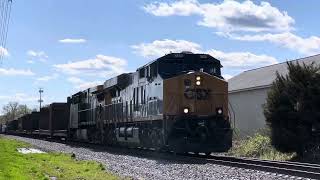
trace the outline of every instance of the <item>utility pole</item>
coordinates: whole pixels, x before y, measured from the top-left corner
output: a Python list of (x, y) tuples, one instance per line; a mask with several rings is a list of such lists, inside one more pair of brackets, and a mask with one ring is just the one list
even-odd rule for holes
[(39, 88), (40, 99), (37, 101), (41, 104), (40, 105), (39, 111), (41, 111), (41, 105), (43, 101), (42, 98), (42, 93), (44, 92), (42, 88)]

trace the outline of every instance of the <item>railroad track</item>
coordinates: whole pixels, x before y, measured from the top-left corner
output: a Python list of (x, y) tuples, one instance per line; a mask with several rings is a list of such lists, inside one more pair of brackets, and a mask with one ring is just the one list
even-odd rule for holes
[(184, 156), (190, 157), (196, 160), (204, 160), (210, 163), (223, 165), (241, 168), (251, 169), (256, 170), (274, 173), (284, 174), (288, 175), (301, 177), (315, 179), (320, 179), (320, 165), (316, 164), (304, 163), (284, 161), (274, 161), (254, 159), (245, 158), (241, 158), (226, 156), (221, 156), (213, 155), (209, 156), (188, 154), (189, 155), (181, 155)]
[(265, 160), (246, 158), (240, 158), (228, 156), (211, 155), (209, 156), (198, 154), (176, 154), (165, 152), (159, 152), (152, 150), (144, 148), (130, 148), (112, 147), (108, 147), (100, 145), (88, 143), (70, 141), (68, 142), (55, 139), (47, 139), (37, 138), (44, 140), (53, 142), (57, 142), (71, 145), (76, 146), (102, 150), (111, 153), (127, 155), (131, 155), (141, 157), (146, 157), (156, 159), (162, 159), (170, 161), (177, 161), (187, 163), (197, 163), (202, 164), (207, 163), (223, 165), (228, 166), (255, 170), (274, 173), (313, 179), (320, 179), (320, 165), (316, 164), (305, 163), (285, 161), (279, 161)]
[(228, 156), (222, 156), (214, 155), (206, 156), (208, 155), (186, 154), (176, 154), (165, 152), (157, 152), (153, 150), (147, 149), (143, 149), (133, 148), (131, 149), (115, 147), (116, 148), (107, 148), (106, 150), (114, 153), (125, 154), (130, 154), (135, 156), (169, 160), (170, 161), (178, 161), (186, 163), (197, 163), (202, 164), (207, 163), (223, 165), (228, 166), (255, 170), (274, 173), (287, 175), (313, 179), (320, 179), (320, 165), (318, 164), (304, 163), (288, 161), (283, 161), (265, 160), (246, 158), (240, 158)]

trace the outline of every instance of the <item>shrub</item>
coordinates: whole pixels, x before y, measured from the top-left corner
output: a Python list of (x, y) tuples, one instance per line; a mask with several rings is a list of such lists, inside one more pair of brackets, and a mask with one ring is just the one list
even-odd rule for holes
[(312, 144), (313, 140), (312, 135), (316, 127), (319, 127), (320, 113), (320, 82), (319, 67), (313, 64), (307, 65), (305, 64), (301, 65), (297, 63), (288, 62), (288, 75), (283, 76), (278, 73), (276, 78), (268, 94), (267, 101), (264, 110), (267, 124), (271, 127), (271, 143), (276, 149), (282, 152), (296, 152), (301, 155), (306, 149), (307, 145)]
[(288, 154), (279, 152), (274, 148), (273, 148), (271, 144), (271, 140), (269, 136), (258, 133), (257, 132), (254, 136), (247, 138), (249, 139), (243, 140), (241, 141), (238, 146), (233, 148), (230, 153), (231, 155), (241, 157), (246, 157), (263, 159), (272, 160), (288, 160), (290, 159), (295, 155), (291, 153)]

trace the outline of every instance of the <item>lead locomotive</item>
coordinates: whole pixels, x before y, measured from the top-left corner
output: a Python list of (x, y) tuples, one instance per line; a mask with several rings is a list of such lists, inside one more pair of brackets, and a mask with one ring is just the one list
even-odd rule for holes
[(207, 54), (195, 54), (187, 52), (169, 54), (155, 60), (139, 68), (135, 72), (122, 74), (107, 81), (102, 85), (79, 92), (68, 98), (68, 104), (70, 104), (70, 118), (68, 130), (68, 138), (79, 140), (112, 145), (119, 145), (131, 147), (142, 147), (172, 150), (176, 152), (200, 152), (207, 153), (219, 151), (227, 151), (232, 145), (232, 134), (228, 114), (228, 83), (222, 78), (220, 61)]

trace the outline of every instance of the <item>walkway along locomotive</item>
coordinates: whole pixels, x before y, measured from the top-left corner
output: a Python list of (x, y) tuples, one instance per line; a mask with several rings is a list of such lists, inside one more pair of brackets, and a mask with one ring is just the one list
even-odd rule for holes
[(159, 58), (139, 68), (136, 72), (123, 74), (108, 80), (102, 85), (79, 92), (69, 97), (70, 109), (70, 121), (69, 132), (70, 138), (108, 144), (119, 144), (125, 146), (136, 147), (167, 148), (177, 152), (200, 152), (209, 153), (215, 151), (226, 151), (232, 146), (232, 134), (228, 114), (228, 85), (221, 75), (221, 66), (220, 61), (207, 54), (195, 54), (187, 52), (181, 53), (172, 53)]

